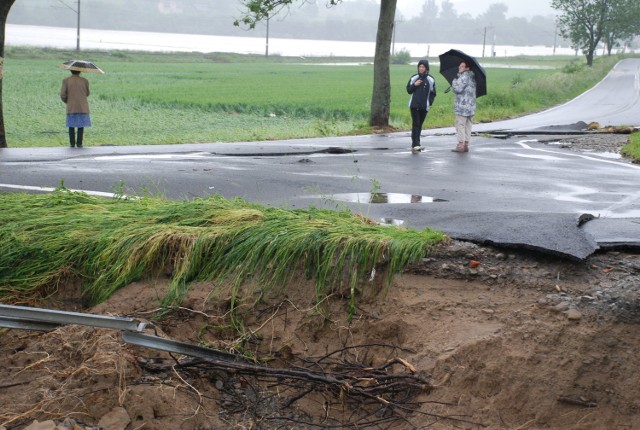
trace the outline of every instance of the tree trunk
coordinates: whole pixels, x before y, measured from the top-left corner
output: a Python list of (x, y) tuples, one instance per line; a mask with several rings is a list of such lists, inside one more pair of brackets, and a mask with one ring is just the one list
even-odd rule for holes
[(5, 132), (4, 119), (3, 115), (2, 92), (3, 82), (2, 75), (3, 77), (4, 57), (5, 35), (6, 22), (10, 10), (15, 0), (0, 0), (0, 148), (6, 148), (7, 144)]
[(373, 89), (371, 105), (370, 121), (370, 125), (374, 127), (385, 127), (389, 125), (391, 91), (390, 80), (390, 53), (397, 0), (381, 0), (380, 11), (377, 31), (374, 64)]
[(587, 52), (586, 57), (587, 62), (587, 66), (591, 67), (593, 65), (593, 61), (594, 53), (590, 48), (589, 52)]

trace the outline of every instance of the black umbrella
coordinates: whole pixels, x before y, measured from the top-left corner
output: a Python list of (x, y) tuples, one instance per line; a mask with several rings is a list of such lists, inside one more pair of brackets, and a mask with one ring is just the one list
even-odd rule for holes
[(464, 62), (469, 66), (470, 66), (475, 75), (476, 85), (476, 98), (487, 94), (486, 79), (486, 74), (484, 69), (475, 58), (461, 51), (454, 49), (452, 49), (440, 55), (439, 54), (440, 64), (440, 72), (450, 84), (457, 77), (459, 63)]
[(72, 60), (64, 63), (59, 66), (62, 68), (68, 70), (83, 72), (104, 74), (104, 71), (90, 61), (76, 60)]

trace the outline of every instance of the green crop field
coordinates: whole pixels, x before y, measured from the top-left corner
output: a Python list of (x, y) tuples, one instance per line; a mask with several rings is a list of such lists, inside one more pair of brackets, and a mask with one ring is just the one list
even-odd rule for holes
[[(267, 140), (342, 135), (371, 132), (368, 125), (374, 66), (369, 62), (325, 65), (317, 62), (301, 63), (299, 59), (253, 60), (232, 56), (223, 58), (198, 54), (159, 54), (91, 52), (83, 54), (106, 71), (105, 75), (83, 74), (91, 83), (90, 103), (93, 125), (85, 134), (85, 145), (134, 145)], [(62, 62), (74, 57), (75, 53), (45, 50), (8, 49), (3, 82), (3, 94), (6, 135), (9, 147), (66, 146), (65, 109), (59, 97), (60, 82), (70, 73), (57, 67)], [(585, 67), (583, 58), (563, 57), (536, 57), (492, 60), (487, 65), (488, 95), (479, 99), (476, 122), (484, 122), (535, 111), (552, 106), (576, 96), (599, 81), (618, 59), (613, 57), (602, 59), (592, 68)], [(416, 67), (412, 65), (391, 65), (391, 125), (401, 130), (409, 128), (408, 96), (404, 86)], [(453, 125), (453, 93), (443, 93), (448, 86), (432, 58), (432, 74), (437, 80), (438, 96), (425, 124), (429, 128)]]

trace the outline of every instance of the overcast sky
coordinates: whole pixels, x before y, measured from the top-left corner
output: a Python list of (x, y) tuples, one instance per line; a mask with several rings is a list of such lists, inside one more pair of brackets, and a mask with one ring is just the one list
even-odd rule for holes
[[(508, 6), (507, 17), (524, 17), (529, 18), (536, 15), (545, 15), (554, 14), (555, 10), (550, 7), (550, 0), (449, 0), (454, 4), (455, 10), (460, 14), (469, 13), (473, 18), (486, 11), (491, 4), (496, 3), (502, 3)], [(409, 18), (419, 14), (425, 0), (398, 0), (398, 8), (404, 17)], [(440, 6), (441, 0), (436, 0), (436, 4)]]

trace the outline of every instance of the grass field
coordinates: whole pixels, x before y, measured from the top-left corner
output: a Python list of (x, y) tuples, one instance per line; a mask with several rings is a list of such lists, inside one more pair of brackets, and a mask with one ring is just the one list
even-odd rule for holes
[[(350, 62), (328, 65), (278, 57), (269, 60), (259, 57), (207, 54), (165, 54), (86, 52), (82, 56), (94, 61), (108, 73), (103, 75), (83, 74), (91, 82), (90, 104), (94, 126), (85, 133), (85, 145), (126, 145), (265, 140), (341, 135), (353, 133), (367, 133), (373, 74), (373, 65), (360, 58), (360, 65)], [(599, 81), (619, 58), (598, 59), (594, 68), (586, 68), (583, 57), (522, 57), (509, 59), (492, 59), (487, 64), (489, 94), (479, 99), (475, 122), (490, 121), (536, 111), (573, 98)], [(58, 96), (61, 80), (70, 74), (56, 66), (77, 55), (73, 52), (14, 48), (7, 51), (3, 89), (6, 134), (9, 147), (66, 146), (65, 109)], [(407, 104), (406, 82), (415, 69), (415, 65), (391, 65), (391, 125), (399, 129), (409, 129), (410, 119)], [(453, 93), (443, 93), (448, 85), (433, 64), (431, 73), (437, 80), (438, 96), (426, 123), (427, 128), (449, 126), (453, 123)]]

